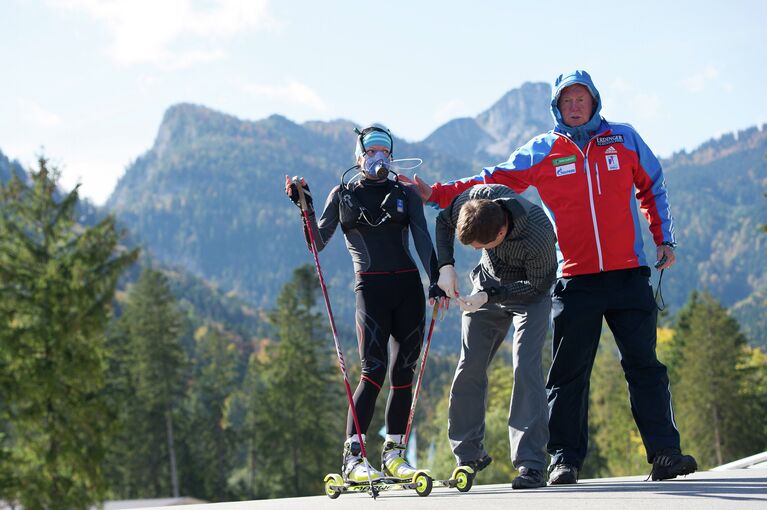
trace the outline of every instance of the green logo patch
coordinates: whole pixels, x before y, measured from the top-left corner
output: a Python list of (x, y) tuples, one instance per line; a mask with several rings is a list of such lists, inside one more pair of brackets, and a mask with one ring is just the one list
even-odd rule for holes
[(557, 166), (576, 162), (577, 159), (575, 155), (574, 155), (566, 157), (554, 159), (552, 162), (554, 166)]

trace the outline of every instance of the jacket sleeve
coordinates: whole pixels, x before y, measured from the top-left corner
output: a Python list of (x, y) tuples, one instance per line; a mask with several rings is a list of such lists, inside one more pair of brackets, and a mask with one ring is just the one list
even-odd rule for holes
[(329, 195), (326, 201), (324, 210), (318, 222), (313, 211), (309, 216), (309, 222), (312, 233), (318, 252), (324, 249), (334, 233), (339, 222), (339, 206), (340, 202), (339, 193), (339, 188), (337, 185)]
[(436, 222), (436, 237), (438, 268), (448, 265), (454, 265), (454, 245), (455, 233), (461, 208), (467, 201), (469, 201), (478, 189), (467, 188), (466, 190), (454, 198), (450, 204), (438, 214)]
[(448, 265), (455, 265), (454, 252), (455, 224), (453, 220), (453, 213), (454, 203), (443, 210), (437, 215), (435, 232), (436, 238), (438, 268)]
[(436, 256), (431, 237), (428, 230), (421, 199), (410, 187), (405, 186), (405, 191), (408, 196), (408, 210), (410, 218), (410, 227), (415, 247), (425, 271), (428, 275), (431, 284), (435, 284), (439, 276)]
[(633, 131), (634, 140), (639, 161), (638, 167), (634, 168), (633, 178), (636, 189), (636, 197), (639, 201), (642, 212), (649, 222), (649, 228), (656, 246), (664, 242), (676, 243), (673, 218), (670, 209), (664, 175), (660, 163), (653, 153), (636, 131)]
[(438, 208), (446, 208), (454, 198), (467, 189), (478, 184), (501, 184), (511, 188), (518, 193), (525, 191), (529, 186), (534, 185), (535, 168), (551, 151), (556, 135), (548, 133), (533, 139), (513, 152), (507, 161), (492, 167), (486, 167), (477, 175), (444, 183), (435, 183), (432, 187), (432, 193), (427, 203)]

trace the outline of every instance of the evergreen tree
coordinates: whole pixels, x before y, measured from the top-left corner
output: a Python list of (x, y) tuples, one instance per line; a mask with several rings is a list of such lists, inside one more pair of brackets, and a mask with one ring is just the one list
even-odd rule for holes
[(754, 453), (767, 450), (767, 353), (762, 347), (746, 347), (743, 364), (738, 367), (743, 376), (741, 380), (741, 390), (747, 397), (747, 402), (749, 409), (747, 416), (751, 419), (751, 423), (745, 424), (752, 438), (748, 449)]
[(131, 406), (134, 414), (125, 418), (129, 433), (133, 439), (132, 459), (128, 461), (141, 470), (133, 473), (132, 480), (135, 486), (141, 487), (141, 495), (157, 497), (164, 494), (179, 497), (179, 483), (174, 422), (185, 394), (184, 377), (187, 361), (180, 342), (182, 331), (182, 317), (176, 306), (176, 300), (169, 290), (167, 278), (159, 271), (146, 268), (129, 291), (124, 313), (120, 320), (129, 338), (128, 343), (130, 384), (135, 394), (135, 406)]
[(298, 268), (277, 298), (277, 307), (270, 315), (269, 319), (276, 329), (279, 341), (267, 346), (260, 360), (254, 356), (249, 380), (252, 385), (249, 391), (253, 392), (247, 430), (252, 436), (257, 495), (263, 497), (298, 496), (321, 493), (324, 475), (330, 470), (335, 471), (340, 463), (346, 405), (342, 396), (340, 379), (333, 369), (332, 349), (325, 318), (314, 309), (319, 286), (312, 266), (305, 265)]
[(678, 422), (685, 442), (684, 448), (694, 453), (701, 466), (708, 467), (721, 464), (756, 452), (755, 448), (760, 443), (761, 427), (754, 427), (755, 420), (764, 419), (754, 415), (751, 403), (756, 396), (743, 384), (745, 373), (743, 368), (747, 363), (746, 341), (736, 321), (729, 316), (724, 308), (710, 294), (693, 292), (688, 303), (680, 314), (673, 341), (678, 345), (678, 362), (674, 371), (679, 381), (676, 385), (674, 399)]
[(107, 331), (107, 359), (108, 367), (105, 392), (109, 407), (116, 416), (113, 436), (107, 452), (104, 471), (110, 488), (110, 499), (135, 499), (152, 495), (147, 492), (145, 473), (145, 461), (146, 437), (142, 432), (145, 426), (141, 404), (136, 398), (136, 392), (132, 374), (133, 357), (131, 353), (131, 343), (127, 325), (124, 320), (113, 320)]
[(78, 186), (63, 196), (57, 190), (58, 171), (40, 157), (38, 169), (31, 172), (28, 182), (14, 175), (7, 185), (0, 187), (0, 386), (2, 390), (0, 440), (0, 476), (10, 471), (13, 475), (9, 485), (0, 485), (0, 499), (17, 500), (27, 509), (86, 508), (102, 500), (106, 489), (101, 466), (112, 420), (104, 399), (105, 349), (104, 334), (118, 277), (136, 258), (138, 252), (121, 250), (118, 244), (123, 236), (110, 215), (90, 228), (77, 224)]
[(245, 376), (240, 387), (227, 402), (224, 418), (227, 427), (232, 429), (239, 441), (239, 448), (235, 460), (236, 466), (230, 475), (228, 482), (228, 488), (241, 499), (253, 499), (264, 496), (258, 494), (257, 472), (260, 472), (259, 461), (259, 454), (256, 450), (256, 437), (260, 410), (257, 409), (263, 386), (260, 376), (261, 365), (265, 361), (265, 352), (261, 350), (250, 355)]
[(237, 496), (228, 488), (228, 479), (236, 459), (237, 441), (234, 431), (225, 418), (225, 412), (239, 381), (237, 367), (240, 354), (235, 344), (215, 326), (202, 326), (195, 331), (196, 361), (193, 371), (193, 377), (186, 404), (188, 408), (186, 414), (189, 418), (186, 428), (187, 446), (193, 469), (184, 469), (184, 486), (194, 488), (194, 496), (208, 500), (223, 501)]

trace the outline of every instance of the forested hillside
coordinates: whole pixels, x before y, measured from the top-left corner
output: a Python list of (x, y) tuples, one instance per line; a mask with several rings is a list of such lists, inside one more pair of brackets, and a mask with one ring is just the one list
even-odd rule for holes
[[(298, 212), (284, 195), (284, 175), (303, 175), (310, 182), (318, 208), (345, 169), (353, 164), (354, 124), (348, 121), (294, 123), (277, 115), (258, 121), (245, 121), (197, 105), (181, 104), (168, 109), (153, 147), (130, 166), (107, 204), (132, 231), (148, 251), (165, 263), (178, 266), (216, 283), (226, 292), (232, 291), (257, 307), (268, 307), (294, 267), (310, 259), (304, 243)], [(694, 288), (707, 289), (739, 317), (752, 343), (765, 345), (765, 237), (756, 226), (767, 221), (767, 202), (764, 198), (767, 139), (766, 129), (752, 128), (705, 143), (690, 153), (680, 152), (663, 161), (679, 240), (679, 263), (664, 275), (663, 294), (672, 313), (680, 307)], [(528, 84), (509, 93), (477, 118), (452, 120), (418, 144), (396, 139), (395, 157), (421, 157), (425, 163), (416, 171), (427, 180), (450, 180), (479, 172), (481, 157), (486, 165), (505, 159), (499, 155), (547, 126), (549, 86), (542, 84)], [(339, 233), (320, 257), (343, 328), (351, 322), (353, 305), (351, 261)], [(458, 332), (456, 323), (440, 325), (435, 334), (435, 346), (446, 346)], [(458, 269), (464, 274), (477, 261), (475, 252), (458, 249)], [(427, 216), (431, 223), (436, 213), (429, 208)], [(652, 146), (652, 133), (643, 134)]]
[(767, 126), (755, 127), (709, 141), (690, 153), (678, 153), (664, 163), (667, 183), (671, 194), (672, 208), (678, 230), (680, 263), (664, 277), (664, 293), (675, 309), (685, 302), (692, 289), (704, 289), (716, 296), (741, 324), (751, 342), (767, 346), (767, 236), (760, 229), (761, 224), (767, 223), (767, 198), (763, 195), (767, 187)]

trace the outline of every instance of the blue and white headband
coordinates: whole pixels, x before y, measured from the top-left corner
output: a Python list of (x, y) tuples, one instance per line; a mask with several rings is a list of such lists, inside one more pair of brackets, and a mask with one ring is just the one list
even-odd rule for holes
[[(356, 145), (355, 156), (358, 157), (363, 154), (365, 148), (375, 146), (382, 146), (389, 150), (390, 154), (392, 151), (392, 139), (388, 132), (383, 128), (376, 127), (376, 129), (367, 128), (365, 129), (370, 131), (359, 137)], [(365, 130), (362, 131), (364, 134)]]

